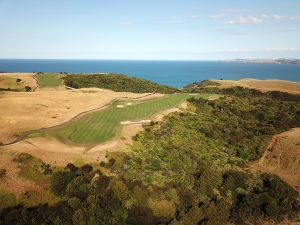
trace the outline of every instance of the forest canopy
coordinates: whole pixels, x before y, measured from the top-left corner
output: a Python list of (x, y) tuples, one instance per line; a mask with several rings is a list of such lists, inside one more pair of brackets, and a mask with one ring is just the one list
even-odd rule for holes
[(179, 92), (179, 90), (165, 85), (161, 85), (150, 81), (134, 77), (130, 77), (125, 75), (117, 74), (76, 74), (74, 75), (68, 75), (63, 78), (66, 86), (74, 88), (80, 88), (95, 87), (108, 89), (119, 92), (149, 93), (155, 92), (162, 93), (169, 93), (167, 94)]

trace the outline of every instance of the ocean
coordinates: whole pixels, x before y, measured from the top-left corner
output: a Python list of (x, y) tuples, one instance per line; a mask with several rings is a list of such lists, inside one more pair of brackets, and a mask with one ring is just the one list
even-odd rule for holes
[(235, 62), (211, 61), (160, 61), (116, 60), (58, 60), (0, 59), (0, 72), (37, 72), (41, 71), (46, 72), (90, 73), (105, 72), (120, 73), (132, 76), (138, 77), (179, 88), (191, 83), (207, 79), (239, 79), (246, 78), (269, 79), (281, 79), (300, 82), (300, 66), (288, 64), (258, 64)]

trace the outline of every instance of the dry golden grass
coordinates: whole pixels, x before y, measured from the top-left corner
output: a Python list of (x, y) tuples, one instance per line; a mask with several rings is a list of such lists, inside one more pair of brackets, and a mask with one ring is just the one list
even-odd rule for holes
[[(33, 73), (0, 73), (0, 88), (10, 88), (12, 89), (23, 90), (25, 86), (28, 86), (32, 88), (33, 89), (37, 87), (38, 85), (36, 81), (33, 76), (36, 75)], [(16, 79), (21, 79), (21, 82), (17, 83), (16, 84)]]
[(272, 140), (274, 142), (268, 150), (267, 150), (259, 161), (259, 163), (252, 165), (251, 169), (256, 171), (263, 172), (267, 172), (275, 174), (280, 177), (300, 192), (300, 132), (300, 128), (295, 128), (289, 131), (288, 131), (276, 136), (276, 138)]
[[(16, 135), (26, 131), (54, 126), (65, 122), (83, 112), (99, 108), (107, 104), (116, 98), (121, 98), (128, 97), (133, 98), (145, 96), (145, 94), (140, 94), (121, 92), (115, 92), (108, 90), (93, 88), (70, 91), (72, 90), (47, 90), (36, 92), (31, 92), (27, 93), (23, 92), (6, 92), (0, 99), (0, 142), (5, 143), (9, 143), (16, 138)], [(162, 96), (158, 94), (156, 95), (149, 96), (146, 98)]]
[(236, 81), (234, 80), (211, 80), (218, 83), (222, 86), (217, 86), (221, 88), (226, 88), (234, 86), (239, 86), (248, 88), (257, 89), (264, 92), (269, 91), (279, 91), (291, 93), (296, 94), (300, 94), (300, 82), (294, 82), (282, 80), (260, 80), (254, 79), (247, 78)]

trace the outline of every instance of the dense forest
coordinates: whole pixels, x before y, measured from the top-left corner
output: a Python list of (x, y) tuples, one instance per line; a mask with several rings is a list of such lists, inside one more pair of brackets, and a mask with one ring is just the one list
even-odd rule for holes
[(51, 191), (62, 199), (59, 203), (52, 205), (41, 205), (29, 208), (21, 205), (0, 210), (0, 225), (13, 224), (30, 224), (123, 225), (213, 225), (233, 223), (238, 224), (257, 224), (261, 221), (267, 220), (280, 221), (285, 217), (292, 219), (300, 213), (299, 193), (278, 177), (270, 174), (258, 174), (250, 172), (247, 167), (250, 162), (259, 158), (273, 135), (300, 125), (300, 101), (294, 101), (295, 95), (283, 95), (287, 99), (270, 97), (269, 93), (256, 96), (249, 94), (249, 90), (233, 88), (230, 94), (215, 100), (206, 100), (194, 97), (188, 100), (187, 111), (170, 114), (161, 122), (146, 126), (144, 131), (137, 134), (134, 138), (134, 143), (130, 151), (111, 155), (108, 162), (77, 167), (69, 163), (65, 169), (48, 173), (51, 178)]
[(178, 92), (180, 91), (178, 89), (163, 85), (158, 84), (151, 81), (119, 74), (94, 74), (90, 75), (86, 74), (81, 75), (77, 74), (75, 75), (68, 75), (63, 78), (66, 86), (74, 88), (80, 88), (95, 87), (109, 89), (119, 92), (149, 93), (155, 92), (162, 93), (169, 93), (167, 94)]

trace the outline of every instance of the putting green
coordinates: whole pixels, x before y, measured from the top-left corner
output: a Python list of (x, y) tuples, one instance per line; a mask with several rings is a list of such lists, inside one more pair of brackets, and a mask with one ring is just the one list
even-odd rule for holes
[(101, 111), (93, 112), (75, 119), (61, 126), (54, 128), (45, 131), (47, 135), (53, 136), (62, 141), (70, 142), (87, 145), (92, 145), (101, 143), (110, 140), (118, 135), (123, 125), (119, 124), (123, 121), (134, 121), (150, 117), (159, 112), (177, 106), (182, 102), (191, 96), (187, 94), (172, 94), (160, 98), (143, 101), (119, 101), (113, 102), (111, 106)]

